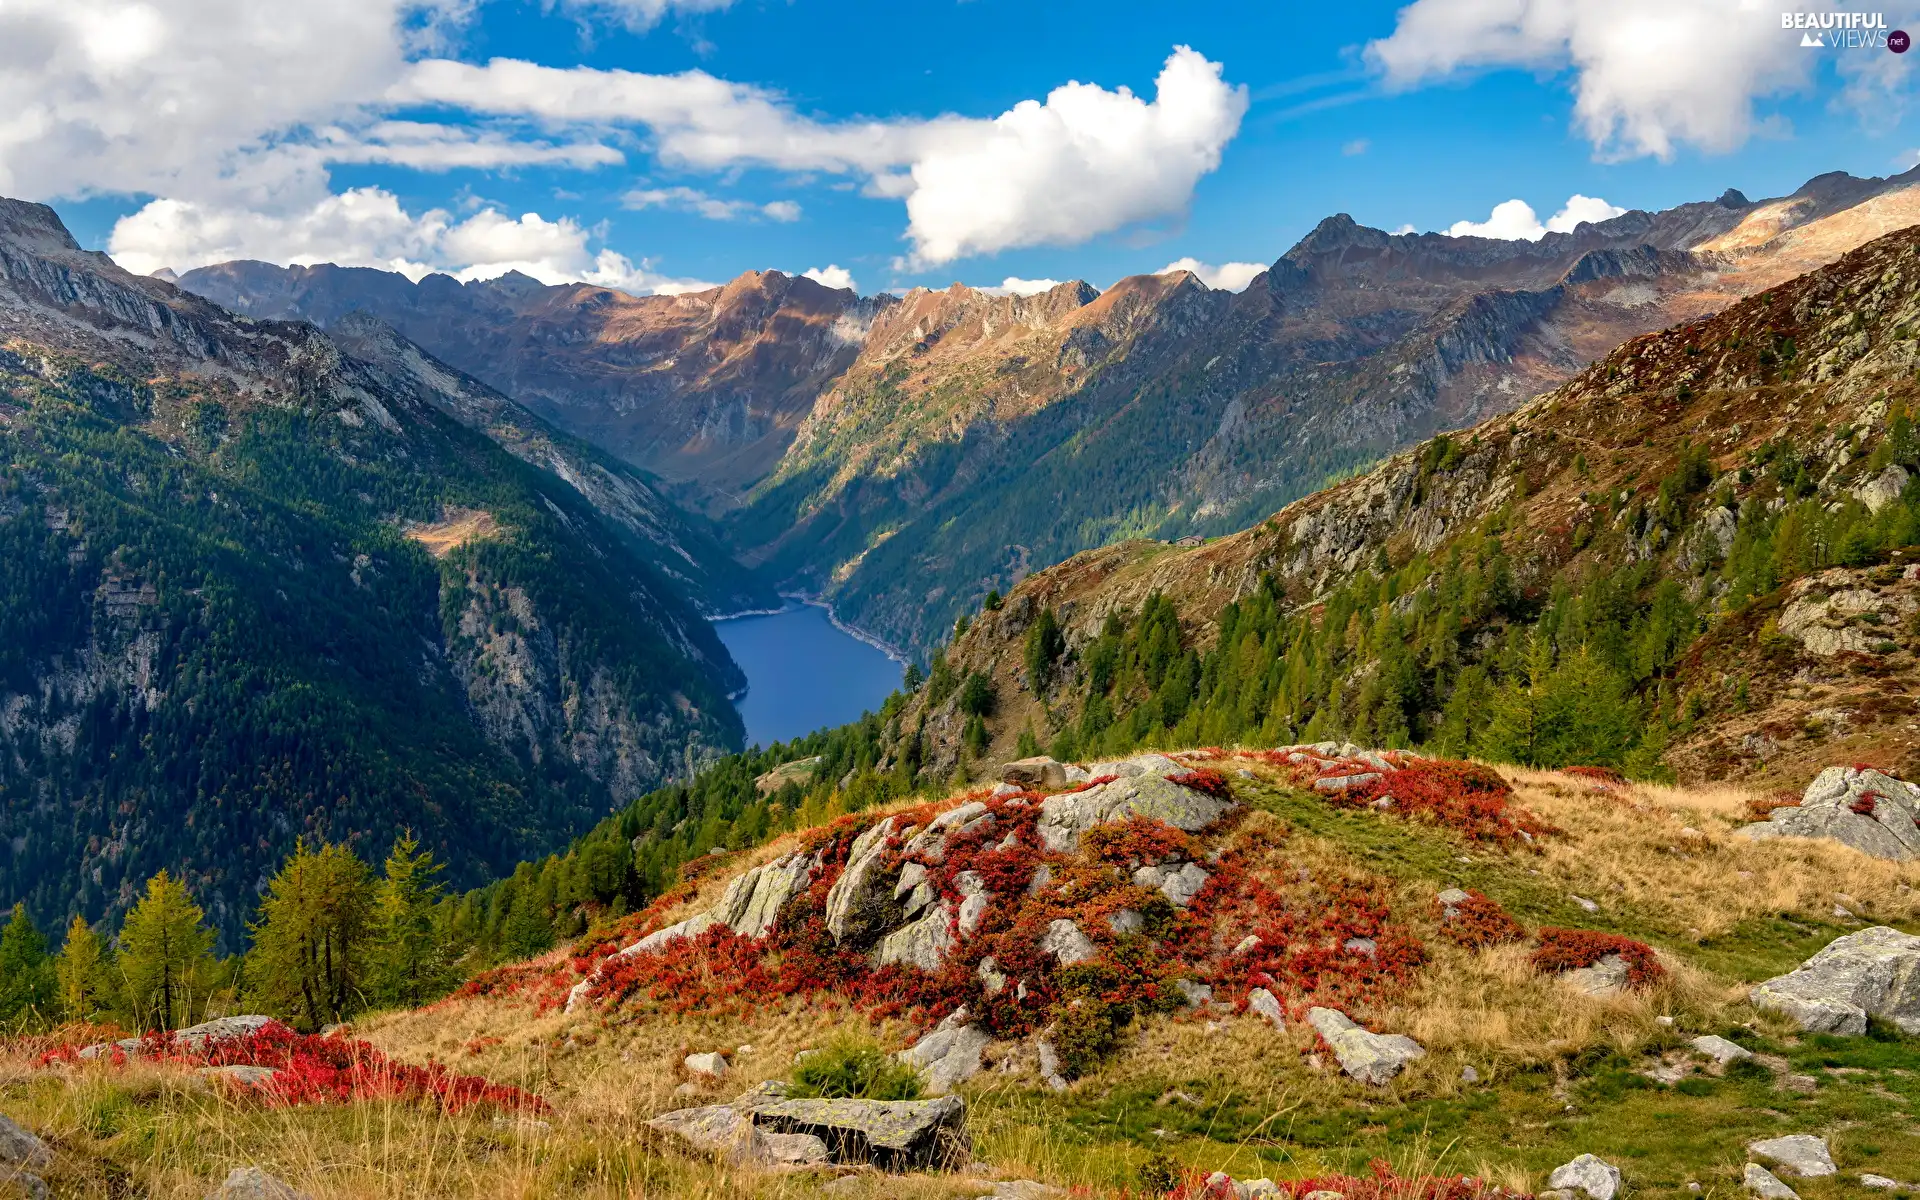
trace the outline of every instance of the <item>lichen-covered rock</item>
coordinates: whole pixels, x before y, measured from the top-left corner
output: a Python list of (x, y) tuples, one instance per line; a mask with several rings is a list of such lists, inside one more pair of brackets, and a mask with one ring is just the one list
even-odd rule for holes
[(724, 1055), (718, 1052), (706, 1052), (687, 1055), (682, 1064), (689, 1073), (716, 1080), (729, 1072), (729, 1065)]
[(1385, 1084), (1400, 1073), (1408, 1063), (1425, 1055), (1425, 1049), (1406, 1035), (1381, 1035), (1365, 1029), (1338, 1010), (1316, 1006), (1308, 1011), (1308, 1022), (1328, 1044), (1346, 1073), (1358, 1081), (1376, 1086)]
[(1039, 947), (1042, 952), (1053, 956), (1062, 967), (1092, 960), (1098, 956), (1098, 948), (1070, 919), (1060, 918), (1051, 922), (1047, 931), (1040, 940)]
[(996, 821), (985, 804), (979, 801), (970, 801), (940, 814), (929, 822), (927, 828), (906, 842), (903, 853), (937, 864), (944, 862), (947, 840), (951, 833), (967, 832), (983, 826), (991, 828)]
[(895, 1056), (901, 1061), (920, 1069), (926, 1078), (929, 1095), (944, 1095), (957, 1084), (973, 1077), (981, 1069), (983, 1053), (992, 1040), (987, 1031), (969, 1023), (967, 1012), (963, 1009), (951, 1015), (911, 1047)]
[(1036, 756), (1013, 761), (1003, 765), (1002, 778), (1004, 782), (1015, 784), (1025, 789), (1058, 789), (1068, 786), (1067, 766), (1047, 756)]
[(728, 1104), (673, 1111), (645, 1122), (648, 1126), (680, 1141), (690, 1149), (741, 1166), (763, 1166), (825, 1162), (829, 1158), (828, 1146), (819, 1138), (808, 1134), (775, 1132), (759, 1129), (748, 1112)]
[(1796, 1134), (1750, 1142), (1747, 1147), (1749, 1153), (1801, 1177), (1819, 1177), (1837, 1174), (1837, 1169), (1825, 1139), (1814, 1135)]
[(1914, 823), (1920, 815), (1920, 788), (1876, 770), (1837, 765), (1823, 770), (1807, 787), (1799, 805), (1773, 809), (1767, 820), (1744, 826), (1735, 832), (1748, 838), (1793, 837), (1834, 839), (1876, 857), (1904, 862), (1920, 854), (1920, 828)]
[(966, 1125), (966, 1103), (952, 1095), (924, 1101), (822, 1100), (783, 1100), (756, 1106), (751, 1120), (763, 1130), (818, 1137), (825, 1144), (831, 1161), (846, 1163), (870, 1163), (888, 1172), (957, 1166), (969, 1162), (971, 1147)]
[(1907, 1033), (1920, 1033), (1920, 938), (1882, 925), (1837, 938), (1794, 971), (1759, 983), (1750, 992), (1750, 1002), (1757, 1008), (1784, 1013), (1809, 1032), (1864, 1034), (1869, 1015), (1888, 1020)]
[(938, 971), (957, 943), (954, 934), (955, 912), (951, 903), (942, 900), (918, 919), (884, 936), (873, 951), (873, 961), (876, 966), (895, 964), (912, 965), (930, 973)]
[(763, 937), (774, 928), (779, 912), (792, 898), (806, 890), (817, 862), (810, 856), (795, 854), (752, 869), (731, 882), (718, 903), (708, 914), (714, 921), (727, 926), (741, 936), (752, 938)]
[(1277, 1029), (1283, 1030), (1287, 1027), (1284, 1013), (1277, 999), (1267, 988), (1255, 988), (1248, 993), (1248, 1006), (1250, 1011), (1266, 1020)]
[(1703, 1035), (1692, 1039), (1690, 1045), (1693, 1050), (1723, 1065), (1752, 1058), (1752, 1052), (1728, 1039), (1715, 1035)]
[(1592, 1200), (1612, 1200), (1620, 1192), (1622, 1175), (1618, 1168), (1591, 1154), (1583, 1154), (1555, 1169), (1549, 1177), (1549, 1187), (1556, 1190), (1579, 1191)]
[(842, 944), (865, 945), (897, 923), (900, 908), (891, 895), (896, 878), (887, 876), (888, 840), (898, 832), (905, 832), (898, 817), (886, 817), (861, 834), (851, 845), (847, 864), (830, 889), (826, 901), (825, 922), (829, 932)]
[(1175, 906), (1186, 907), (1210, 878), (1209, 873), (1197, 863), (1187, 862), (1143, 866), (1134, 871), (1132, 880), (1136, 885), (1160, 890)]
[(1743, 1187), (1762, 1200), (1800, 1200), (1797, 1193), (1764, 1168), (1755, 1163), (1747, 1163), (1744, 1168)]
[(1196, 832), (1218, 820), (1235, 807), (1233, 801), (1217, 798), (1151, 773), (1117, 779), (1079, 792), (1049, 797), (1042, 802), (1038, 830), (1045, 848), (1059, 853), (1076, 850), (1082, 833), (1096, 825), (1140, 816), (1159, 820), (1187, 832)]

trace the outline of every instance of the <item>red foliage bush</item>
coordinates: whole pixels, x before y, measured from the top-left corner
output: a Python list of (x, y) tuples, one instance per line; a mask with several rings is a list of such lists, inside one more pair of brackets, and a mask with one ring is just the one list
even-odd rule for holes
[[(1358, 1176), (1335, 1173), (1277, 1183), (1289, 1199), (1295, 1200), (1317, 1191), (1337, 1193), (1347, 1200), (1531, 1200), (1527, 1194), (1513, 1192), (1471, 1176), (1398, 1175), (1384, 1159), (1371, 1162), (1368, 1175)], [(1216, 1200), (1233, 1195), (1231, 1188), (1208, 1190), (1205, 1175), (1195, 1171), (1171, 1196), (1172, 1200)]]
[(1750, 798), (1746, 805), (1746, 819), (1753, 821), (1762, 821), (1768, 819), (1773, 810), (1788, 807), (1800, 807), (1802, 800), (1802, 794), (1790, 789), (1775, 791), (1771, 796)]
[(1513, 788), (1493, 769), (1475, 763), (1440, 760), (1415, 760), (1407, 766), (1364, 785), (1329, 795), (1332, 803), (1362, 808), (1391, 795), (1392, 811), (1448, 827), (1474, 840), (1507, 843), (1555, 835), (1563, 832), (1512, 802)]
[(1469, 890), (1467, 900), (1453, 906), (1451, 917), (1445, 914), (1444, 907), (1436, 901), (1436, 906), (1442, 909), (1442, 934), (1450, 940), (1469, 949), (1526, 940), (1526, 930), (1502, 909), (1499, 904), (1478, 891)]
[[(478, 1107), (510, 1111), (543, 1112), (547, 1106), (538, 1096), (511, 1085), (497, 1084), (479, 1076), (457, 1074), (440, 1065), (419, 1066), (395, 1062), (368, 1043), (346, 1038), (303, 1035), (276, 1021), (247, 1036), (203, 1043), (198, 1049), (178, 1041), (173, 1034), (148, 1034), (132, 1057), (196, 1067), (255, 1066), (273, 1070), (272, 1081), (247, 1089), (268, 1105), (283, 1106), (389, 1099), (434, 1103), (455, 1114)], [(78, 1062), (82, 1043), (71, 1042), (41, 1054), (40, 1063)], [(108, 1062), (122, 1064), (130, 1056), (116, 1048)]]
[(1204, 767), (1192, 770), (1173, 781), (1198, 791), (1219, 798), (1225, 799), (1231, 797), (1231, 786), (1227, 777), (1217, 769)]
[(1588, 930), (1542, 927), (1538, 932), (1539, 943), (1530, 960), (1535, 969), (1543, 973), (1556, 974), (1592, 966), (1609, 955), (1619, 955), (1629, 966), (1628, 984), (1637, 987), (1652, 985), (1667, 974), (1653, 951), (1647, 944), (1623, 936)]
[(1865, 791), (1849, 805), (1851, 811), (1859, 815), (1872, 816), (1876, 810), (1879, 800), (1883, 798), (1871, 791)]

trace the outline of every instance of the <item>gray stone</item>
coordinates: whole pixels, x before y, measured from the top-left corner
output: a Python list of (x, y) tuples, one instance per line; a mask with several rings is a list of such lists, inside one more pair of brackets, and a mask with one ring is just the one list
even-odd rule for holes
[(1258, 936), (1249, 934), (1244, 937), (1231, 949), (1230, 954), (1237, 957), (1248, 953), (1259, 946), (1261, 942)]
[(1870, 1173), (1864, 1173), (1859, 1176), (1859, 1182), (1862, 1186), (1879, 1190), (1903, 1190), (1903, 1185), (1898, 1181), (1888, 1177)]
[(1794, 971), (1757, 984), (1749, 994), (1754, 1007), (1786, 1014), (1807, 1031), (1863, 1035), (1869, 1015), (1888, 1020), (1907, 1033), (1920, 1033), (1920, 938), (1881, 925), (1837, 938)]
[(1383, 778), (1379, 772), (1362, 772), (1341, 776), (1318, 777), (1311, 786), (1316, 790), (1327, 793), (1339, 793), (1362, 788)]
[(1015, 784), (1027, 789), (1059, 789), (1068, 786), (1067, 767), (1050, 757), (1038, 756), (1008, 762), (1002, 768), (1003, 781)]
[(1400, 1073), (1408, 1063), (1425, 1055), (1425, 1049), (1406, 1035), (1381, 1035), (1365, 1029), (1337, 1010), (1316, 1006), (1308, 1011), (1308, 1022), (1330, 1046), (1345, 1072), (1358, 1081), (1376, 1086), (1385, 1084)]
[(276, 1084), (276, 1071), (272, 1068), (254, 1065), (233, 1064), (200, 1068), (198, 1074), (203, 1077), (244, 1089), (268, 1089)]
[(241, 1015), (215, 1019), (177, 1031), (174, 1036), (175, 1046), (197, 1052), (202, 1052), (223, 1042), (241, 1040), (253, 1035), (274, 1022), (274, 1018), (262, 1015)]
[(1354, 937), (1343, 942), (1343, 947), (1346, 951), (1363, 955), (1369, 957), (1374, 957), (1377, 953), (1377, 944), (1372, 938)]
[(1175, 980), (1175, 986), (1181, 993), (1188, 1007), (1200, 1007), (1210, 1003), (1213, 995), (1211, 986), (1184, 979)]
[(994, 1183), (992, 1191), (981, 1196), (976, 1200), (1047, 1200), (1052, 1197), (1061, 1197), (1069, 1194), (1061, 1189), (1032, 1180), (1018, 1180)]
[(951, 905), (943, 900), (920, 918), (882, 938), (873, 955), (875, 966), (897, 963), (915, 966), (930, 973), (938, 971), (957, 943), (952, 930), (955, 914)]
[(1588, 913), (1597, 913), (1600, 908), (1598, 903), (1590, 899), (1576, 895), (1569, 896), (1573, 903)]
[(1751, 1142), (1746, 1146), (1749, 1153), (1801, 1177), (1819, 1177), (1837, 1174), (1837, 1170), (1825, 1139), (1814, 1135), (1796, 1134)]
[(1764, 1168), (1755, 1163), (1747, 1163), (1744, 1168), (1743, 1183), (1746, 1190), (1765, 1200), (1800, 1200), (1797, 1193)]
[(1590, 996), (1601, 997), (1616, 995), (1626, 988), (1630, 973), (1630, 966), (1619, 954), (1609, 954), (1587, 967), (1568, 970), (1561, 978), (1576, 989)]
[(988, 995), (997, 995), (1006, 988), (1007, 976), (998, 970), (995, 958), (989, 955), (982, 958), (976, 968), (976, 975)]
[(787, 902), (804, 891), (810, 882), (816, 861), (806, 855), (794, 854), (748, 871), (731, 882), (718, 903), (707, 915), (744, 937), (755, 938), (763, 937), (774, 928), (778, 914)]
[(5, 1116), (0, 1114), (0, 1163), (10, 1167), (23, 1167), (27, 1168), (44, 1167), (52, 1162), (52, 1151), (45, 1142)]
[(1697, 1052), (1706, 1056), (1723, 1065), (1727, 1065), (1733, 1062), (1753, 1058), (1752, 1053), (1738, 1044), (1717, 1035), (1702, 1035), (1691, 1040), (1690, 1045)]
[(1449, 888), (1437, 894), (1436, 899), (1444, 908), (1453, 909), (1471, 899), (1471, 894), (1459, 888)]
[(927, 866), (918, 862), (908, 862), (902, 868), (893, 893), (894, 899), (901, 902), (903, 913), (909, 919), (918, 915), (938, 897)]
[(921, 1070), (927, 1081), (929, 1095), (944, 1095), (955, 1085), (971, 1078), (981, 1070), (983, 1052), (993, 1039), (986, 1031), (970, 1023), (963, 1008), (948, 1017), (911, 1047), (895, 1056), (900, 1060)]
[(256, 1166), (234, 1168), (223, 1183), (209, 1195), (209, 1200), (310, 1200), (306, 1195)]
[(829, 1157), (827, 1145), (814, 1135), (764, 1131), (756, 1125), (749, 1112), (726, 1104), (673, 1111), (645, 1122), (649, 1127), (673, 1137), (692, 1150), (742, 1166), (760, 1166), (825, 1162)]
[(1042, 803), (1038, 830), (1044, 847), (1055, 852), (1075, 851), (1084, 832), (1094, 826), (1140, 816), (1159, 820), (1187, 832), (1196, 832), (1217, 821), (1236, 806), (1231, 800), (1220, 799), (1153, 774), (1143, 774), (1092, 787), (1080, 792), (1047, 797)]
[(1344, 1194), (1329, 1190), (1317, 1190), (1306, 1193), (1301, 1200), (1346, 1200)]
[(1466, 1065), (1462, 1069), (1460, 1078), (1462, 1083), (1471, 1084), (1478, 1083), (1481, 1077), (1477, 1069), (1470, 1065)]
[(1034, 874), (1027, 887), (1027, 895), (1031, 896), (1039, 893), (1052, 883), (1053, 877), (1052, 864), (1043, 862), (1036, 869)]
[(1548, 1182), (1551, 1188), (1582, 1192), (1592, 1200), (1612, 1200), (1620, 1191), (1622, 1176), (1618, 1168), (1591, 1154), (1583, 1154), (1553, 1170)]
[(1877, 514), (1882, 508), (1899, 499), (1909, 480), (1909, 475), (1905, 468), (1894, 463), (1852, 489), (1852, 494), (1873, 513)]
[(1035, 1045), (1039, 1073), (1044, 1083), (1052, 1090), (1059, 1092), (1067, 1091), (1068, 1083), (1061, 1071), (1061, 1066), (1057, 1051), (1049, 1039), (1037, 1039)]
[(720, 1052), (707, 1052), (687, 1055), (683, 1061), (683, 1065), (690, 1073), (712, 1079), (717, 1079), (726, 1075), (730, 1069), (726, 1058)]
[(1920, 855), (1920, 830), (1914, 823), (1920, 815), (1920, 788), (1875, 770), (1837, 765), (1823, 770), (1806, 789), (1799, 805), (1773, 809), (1767, 820), (1741, 827), (1735, 833), (1749, 838), (1796, 837), (1832, 839), (1879, 858), (1905, 862)]
[(832, 1162), (870, 1163), (889, 1172), (919, 1169), (941, 1169), (964, 1165), (972, 1159), (966, 1123), (966, 1103), (952, 1095), (924, 1101), (822, 1100), (784, 1100), (760, 1106), (751, 1113), (754, 1125), (772, 1132), (812, 1135), (823, 1141)]
[(897, 832), (904, 833), (899, 817), (886, 817), (857, 837), (850, 848), (848, 862), (829, 890), (826, 903), (825, 924), (837, 943), (867, 945), (898, 922), (899, 907), (891, 896), (893, 880), (884, 877), (889, 840)]
[(1065, 966), (1092, 960), (1098, 957), (1098, 948), (1070, 919), (1058, 918), (1051, 922), (1039, 945), (1042, 952), (1052, 955), (1060, 965)]
[(1244, 1182), (1245, 1193), (1249, 1200), (1273, 1200), (1285, 1194), (1271, 1179), (1263, 1177)]
[(672, 941), (697, 937), (711, 927), (714, 922), (711, 916), (703, 912), (650, 934), (618, 952), (618, 957), (631, 957), (638, 954), (656, 952)]
[(1117, 935), (1135, 933), (1144, 928), (1145, 922), (1144, 915), (1134, 909), (1121, 909), (1109, 914), (1108, 921), (1110, 930)]
[(986, 888), (984, 879), (976, 870), (961, 871), (956, 877), (955, 884), (962, 897), (956, 920), (957, 929), (961, 935), (970, 937), (976, 932), (992, 900), (992, 895)]
[(1196, 862), (1143, 866), (1133, 872), (1132, 881), (1138, 886), (1159, 890), (1177, 907), (1186, 907), (1209, 879), (1209, 873)]
[(1278, 1030), (1284, 1030), (1286, 1026), (1285, 1015), (1276, 997), (1266, 988), (1255, 988), (1248, 993), (1248, 1006), (1250, 1010), (1266, 1020)]

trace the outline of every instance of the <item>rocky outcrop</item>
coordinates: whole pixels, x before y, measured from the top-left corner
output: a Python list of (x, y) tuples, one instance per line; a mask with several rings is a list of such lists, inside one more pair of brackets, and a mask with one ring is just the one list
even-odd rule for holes
[[(1058, 853), (1076, 850), (1082, 834), (1093, 826), (1137, 816), (1159, 820), (1187, 832), (1196, 832), (1214, 823), (1234, 808), (1234, 801), (1221, 799), (1174, 782), (1160, 774), (1142, 774), (1124, 777), (1078, 792), (1049, 797), (1041, 802), (1040, 836), (1046, 848)], [(1173, 764), (1181, 773), (1187, 769)]]
[(1838, 938), (1792, 972), (1760, 983), (1750, 991), (1753, 1006), (1789, 1016), (1806, 1031), (1856, 1035), (1865, 1033), (1869, 1017), (1884, 1019), (1910, 1034), (1920, 1034), (1920, 938), (1886, 927), (1874, 927)]
[(825, 926), (838, 942), (863, 946), (876, 938), (898, 920), (899, 906), (891, 894), (896, 878), (885, 873), (891, 851), (889, 840), (902, 830), (900, 819), (888, 816), (860, 835), (850, 847), (848, 861), (830, 889), (826, 901)]
[(1584, 1197), (1588, 1200), (1614, 1200), (1621, 1190), (1622, 1174), (1617, 1167), (1591, 1154), (1583, 1154), (1556, 1168), (1549, 1177), (1549, 1188), (1569, 1196)]
[(817, 858), (795, 854), (755, 868), (732, 881), (716, 906), (707, 914), (714, 922), (725, 925), (741, 936), (752, 938), (763, 937), (774, 928), (781, 908), (805, 890), (819, 864)]
[(1343, 1070), (1357, 1081), (1376, 1086), (1387, 1084), (1411, 1062), (1426, 1055), (1425, 1049), (1406, 1035), (1382, 1035), (1369, 1031), (1338, 1010), (1315, 1006), (1308, 1011), (1308, 1022), (1333, 1051)]
[(869, 1163), (889, 1172), (946, 1168), (970, 1162), (971, 1143), (967, 1130), (965, 1101), (955, 1095), (920, 1101), (826, 1100), (773, 1100), (754, 1104), (750, 1112), (752, 1122), (765, 1131), (811, 1135), (823, 1141), (833, 1162)]
[(1834, 1175), (1838, 1171), (1825, 1139), (1814, 1135), (1796, 1134), (1750, 1142), (1747, 1146), (1748, 1153), (1795, 1175), (1808, 1178)]
[(1852, 766), (1833, 766), (1822, 771), (1806, 788), (1798, 805), (1772, 809), (1767, 820), (1742, 827), (1736, 833), (1749, 838), (1794, 837), (1824, 838), (1835, 840), (1878, 858), (1906, 861), (1920, 854), (1920, 788), (1877, 770)]
[(926, 1080), (928, 1093), (935, 1096), (947, 1094), (954, 1086), (971, 1078), (981, 1070), (983, 1053), (992, 1041), (991, 1034), (971, 1023), (967, 1011), (962, 1009), (950, 1015), (911, 1047), (895, 1056), (901, 1061), (921, 1070)]
[(646, 1121), (648, 1127), (666, 1135), (690, 1150), (739, 1166), (763, 1168), (786, 1164), (801, 1165), (828, 1161), (828, 1146), (814, 1135), (773, 1132), (760, 1128), (750, 1116), (729, 1105), (715, 1105), (672, 1112)]

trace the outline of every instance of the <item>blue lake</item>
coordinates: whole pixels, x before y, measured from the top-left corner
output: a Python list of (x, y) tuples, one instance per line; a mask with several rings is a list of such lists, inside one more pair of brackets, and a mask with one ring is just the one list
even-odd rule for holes
[(901, 685), (904, 666), (880, 650), (834, 626), (823, 606), (805, 605), (774, 614), (715, 620), (714, 629), (748, 679), (748, 693), (736, 703), (745, 724), (747, 743), (766, 745), (857, 719), (864, 711), (877, 710), (886, 696)]

